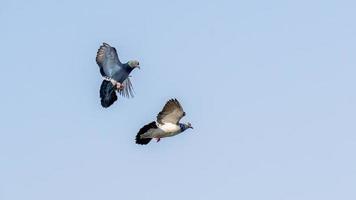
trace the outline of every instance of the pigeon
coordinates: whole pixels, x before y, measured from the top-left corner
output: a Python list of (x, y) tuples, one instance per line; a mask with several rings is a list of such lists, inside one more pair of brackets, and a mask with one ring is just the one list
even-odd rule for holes
[(100, 89), (101, 105), (106, 108), (112, 105), (117, 99), (116, 91), (121, 95), (125, 97), (133, 97), (133, 89), (132, 84), (130, 80), (129, 75), (134, 68), (140, 68), (139, 62), (136, 60), (132, 60), (125, 63), (121, 63), (118, 57), (117, 52), (115, 48), (106, 43), (103, 43), (98, 50), (96, 57), (96, 61), (98, 65), (100, 70), (100, 74), (102, 75), (103, 79)]
[(174, 136), (181, 133), (190, 128), (193, 129), (191, 123), (179, 123), (180, 119), (186, 115), (181, 105), (177, 99), (171, 99), (167, 101), (161, 112), (157, 115), (157, 120), (143, 126), (139, 131), (136, 136), (136, 144), (146, 145), (150, 142), (153, 137), (159, 142), (161, 138)]

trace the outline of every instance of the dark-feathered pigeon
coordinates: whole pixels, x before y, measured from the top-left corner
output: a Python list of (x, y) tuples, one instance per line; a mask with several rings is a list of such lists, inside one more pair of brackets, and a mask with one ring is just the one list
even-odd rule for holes
[(133, 88), (130, 80), (129, 75), (134, 68), (139, 68), (139, 62), (135, 60), (128, 61), (127, 63), (121, 63), (118, 57), (117, 52), (115, 48), (106, 43), (103, 43), (98, 50), (96, 57), (96, 61), (99, 66), (100, 72), (104, 79), (101, 85), (100, 90), (101, 105), (106, 108), (113, 104), (117, 99), (116, 90), (120, 94), (125, 97), (133, 97)]
[(165, 105), (162, 110), (157, 116), (157, 122), (154, 121), (146, 125), (141, 128), (136, 136), (136, 144), (146, 145), (150, 142), (152, 138), (156, 138), (157, 142), (159, 142), (161, 138), (174, 136), (183, 132), (187, 129), (192, 127), (191, 123), (179, 123), (180, 119), (186, 115), (183, 109), (178, 100), (174, 99), (170, 99)]

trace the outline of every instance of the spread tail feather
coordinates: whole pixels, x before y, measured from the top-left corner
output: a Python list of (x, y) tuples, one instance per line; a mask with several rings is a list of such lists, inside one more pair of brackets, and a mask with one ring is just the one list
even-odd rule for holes
[(109, 81), (105, 80), (104, 79), (101, 85), (100, 90), (101, 105), (105, 108), (106, 108), (112, 105), (117, 99), (117, 97), (115, 89), (116, 89), (113, 84)]
[(146, 145), (147, 144), (151, 141), (152, 138), (141, 138), (141, 135), (146, 133), (146, 132), (151, 129), (155, 129), (157, 128), (156, 121), (155, 123), (154, 121), (142, 127), (139, 131), (136, 136), (136, 144)]

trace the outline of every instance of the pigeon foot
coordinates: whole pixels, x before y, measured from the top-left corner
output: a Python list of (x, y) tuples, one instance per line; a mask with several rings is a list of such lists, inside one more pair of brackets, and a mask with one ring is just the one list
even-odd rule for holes
[(117, 81), (116, 88), (118, 90), (123, 90), (124, 89), (124, 85), (118, 82)]
[(158, 143), (159, 142), (161, 138), (156, 138), (156, 142)]

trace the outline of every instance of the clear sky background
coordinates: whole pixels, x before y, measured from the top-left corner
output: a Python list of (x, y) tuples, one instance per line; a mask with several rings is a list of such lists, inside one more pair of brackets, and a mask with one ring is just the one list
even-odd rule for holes
[[(129, 199), (149, 200), (214, 199), (275, 200), (356, 199), (356, 92), (356, 48), (355, 1), (338, 0), (262, 1), (113, 1), (0, 0), (1, 79), (0, 84), (0, 200), (106, 200)], [(120, 98), (109, 110), (100, 107), (99, 90), (101, 79), (95, 57), (98, 48), (103, 41), (117, 48), (121, 60), (138, 59), (143, 69), (133, 71), (132, 79), (136, 94), (134, 99)], [(158, 143), (153, 142), (146, 146), (135, 145), (134, 138), (138, 130), (147, 123), (153, 121), (165, 102), (172, 97), (179, 99), (187, 114), (183, 122), (191, 121), (195, 129), (172, 138), (163, 139)]]

